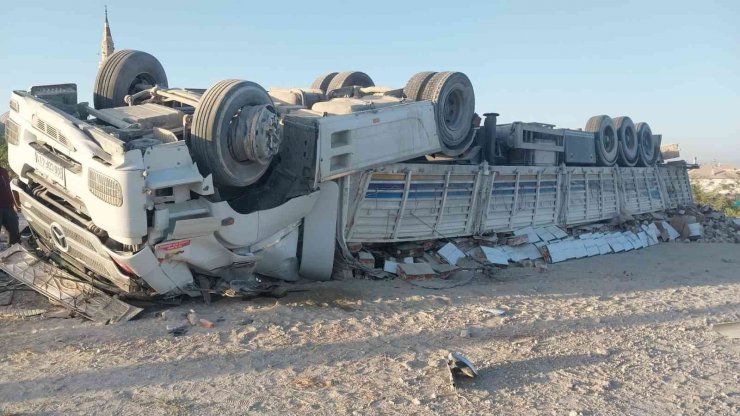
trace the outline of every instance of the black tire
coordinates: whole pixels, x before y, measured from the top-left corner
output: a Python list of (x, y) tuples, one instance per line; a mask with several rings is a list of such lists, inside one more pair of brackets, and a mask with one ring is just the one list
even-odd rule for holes
[(637, 164), (639, 145), (634, 124), (630, 118), (625, 116), (614, 118), (614, 124), (618, 139), (618, 165), (626, 167), (633, 167)]
[(434, 106), (437, 131), (444, 148), (443, 152), (449, 156), (456, 156), (463, 153), (470, 145), (474, 138), (473, 120), (475, 113), (475, 97), (473, 87), (468, 77), (460, 72), (439, 72), (431, 77), (422, 93), (422, 100), (431, 100)]
[(193, 116), (190, 144), (192, 153), (201, 173), (205, 176), (213, 173), (213, 180), (218, 186), (231, 187), (242, 187), (252, 184), (262, 176), (270, 164), (262, 164), (250, 161), (238, 161), (230, 147), (229, 138), (232, 128), (231, 124), (239, 110), (249, 106), (274, 105), (266, 90), (258, 84), (249, 81), (237, 80), (225, 80), (217, 83), (206, 90)]
[(606, 115), (600, 115), (589, 118), (586, 125), (585, 131), (593, 133), (595, 138), (596, 165), (600, 166), (604, 166), (608, 167), (612, 166), (616, 163), (618, 154), (618, 140), (612, 119)]
[(375, 86), (374, 82), (368, 75), (363, 72), (357, 71), (347, 71), (343, 72), (340, 72), (333, 77), (329, 83), (326, 91), (330, 91), (341, 88), (350, 86), (369, 87)]
[(637, 165), (644, 167), (655, 166), (657, 158), (656, 152), (659, 151), (653, 140), (651, 128), (646, 122), (639, 122), (635, 124), (636, 136), (638, 140), (638, 147), (639, 145)]
[(408, 81), (404, 89), (404, 94), (408, 100), (413, 101), (418, 101), (422, 99), (422, 94), (425, 87), (429, 81), (437, 72), (428, 71), (426, 72), (420, 72), (413, 75)]
[(310, 89), (318, 89), (325, 93), (326, 93), (328, 87), (332, 80), (338, 73), (336, 72), (332, 72), (327, 74), (322, 75), (316, 78), (311, 85)]
[(153, 56), (145, 52), (133, 50), (121, 50), (116, 52), (104, 61), (97, 74), (94, 86), (94, 108), (102, 109), (125, 106), (124, 96), (134, 94), (142, 90), (142, 85), (158, 86), (168, 88), (167, 76), (160, 62)]

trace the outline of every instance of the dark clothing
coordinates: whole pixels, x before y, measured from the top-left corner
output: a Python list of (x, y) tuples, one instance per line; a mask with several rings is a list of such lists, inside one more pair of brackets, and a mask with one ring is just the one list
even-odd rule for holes
[(0, 226), (4, 227), (9, 236), (9, 244), (20, 243), (19, 222), (15, 209), (17, 207), (10, 188), (10, 178), (8, 173), (4, 168), (0, 167)]
[(17, 214), (13, 208), (0, 208), (0, 219), (2, 227), (4, 227), (8, 234), (9, 238), (9, 245), (15, 244), (20, 242), (19, 221)]
[(10, 178), (8, 172), (4, 168), (0, 167), (0, 209), (13, 209), (15, 205), (12, 193), (10, 187)]

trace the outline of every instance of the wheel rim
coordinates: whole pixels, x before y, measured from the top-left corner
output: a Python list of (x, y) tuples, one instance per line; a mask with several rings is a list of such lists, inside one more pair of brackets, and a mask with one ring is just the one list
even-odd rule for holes
[(457, 90), (450, 93), (446, 98), (443, 109), (444, 118), (445, 122), (450, 128), (454, 130), (458, 129), (461, 121), (461, 106), (463, 98), (461, 91)]
[(607, 153), (611, 153), (614, 149), (617, 143), (615, 131), (611, 128), (604, 129), (603, 140), (604, 148)]
[(630, 128), (626, 128), (628, 129), (625, 129), (625, 137), (627, 148), (630, 149), (636, 148), (636, 140), (634, 130)]
[(271, 158), (279, 151), (280, 139), (278, 132), (278, 119), (271, 105), (249, 105), (240, 108), (235, 115), (231, 118), (228, 133), (227, 141), (230, 152), (235, 159), (240, 162), (257, 162), (263, 165), (269, 163)]
[(149, 73), (139, 73), (134, 78), (129, 85), (127, 89), (127, 95), (132, 96), (138, 93), (147, 89), (154, 87), (157, 83), (156, 79)]
[(643, 133), (641, 137), (640, 143), (643, 154), (646, 160), (646, 162), (650, 162), (654, 156), (655, 149), (647, 133)]

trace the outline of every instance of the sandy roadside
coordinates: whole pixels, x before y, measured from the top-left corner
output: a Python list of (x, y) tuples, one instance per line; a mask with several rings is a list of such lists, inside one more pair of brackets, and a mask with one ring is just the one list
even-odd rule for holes
[[(543, 273), (521, 268), (502, 269), (493, 279), (482, 276), (465, 286), (437, 291), (418, 288), (403, 281), (344, 280), (296, 287), (308, 289), (278, 300), (264, 299), (253, 301), (223, 300), (208, 306), (196, 301), (171, 309), (175, 317), (191, 308), (210, 320), (224, 319), (212, 330), (193, 326), (184, 337), (167, 336), (164, 322), (148, 311), (140, 320), (106, 327), (76, 319), (0, 319), (0, 411), (9, 414), (25, 413), (58, 414), (460, 414), (740, 414), (740, 341), (725, 338), (711, 330), (712, 323), (740, 320), (740, 246), (731, 244), (688, 244), (672, 243), (633, 252), (572, 261), (551, 266)], [(462, 352), (478, 365), (482, 377), (463, 383), (456, 392), (450, 388), (442, 359), (450, 349)], [(506, 309), (507, 315), (498, 318), (484, 309)]]

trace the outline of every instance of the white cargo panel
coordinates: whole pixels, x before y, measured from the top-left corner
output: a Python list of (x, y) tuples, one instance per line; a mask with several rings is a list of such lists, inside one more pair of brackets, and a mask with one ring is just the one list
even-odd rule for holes
[(687, 169), (683, 166), (675, 166), (665, 165), (657, 168), (658, 173), (664, 192), (664, 196), (667, 208), (675, 208), (678, 206), (685, 206), (693, 203), (693, 198)]
[(374, 171), (352, 176), (351, 181), (356, 182), (351, 185), (360, 200), (353, 201), (348, 222), (346, 241), (397, 241), (453, 237), (472, 234), (477, 203), (476, 193), (480, 183), (480, 168), (476, 166), (448, 165), (444, 166), (402, 164), (390, 166)]
[(530, 167), (496, 166), (491, 168), (483, 204), (484, 210), (479, 233), (510, 231), (529, 226), (541, 226), (557, 224), (562, 194), (560, 188), (561, 173), (558, 167)]
[(573, 225), (609, 219), (618, 215), (620, 207), (619, 194), (619, 179), (617, 168), (599, 167), (567, 167), (565, 171), (566, 190), (565, 195), (565, 225)]
[(631, 214), (639, 214), (658, 211), (665, 209), (657, 168), (653, 167), (646, 167), (642, 168), (621, 168), (619, 171), (621, 182), (621, 192), (623, 208)]
[(602, 167), (545, 167), (409, 164), (397, 164), (350, 176), (343, 206), (346, 212), (342, 214), (346, 242), (384, 242), (432, 239), (511, 231), (527, 227), (541, 227), (550, 225), (569, 226), (612, 219), (623, 209), (635, 214), (659, 211), (670, 205), (691, 201), (689, 178), (684, 167), (636, 168)]

